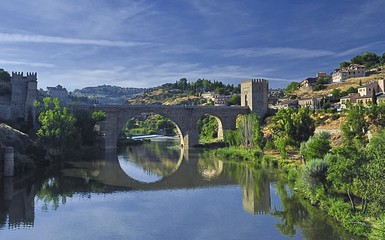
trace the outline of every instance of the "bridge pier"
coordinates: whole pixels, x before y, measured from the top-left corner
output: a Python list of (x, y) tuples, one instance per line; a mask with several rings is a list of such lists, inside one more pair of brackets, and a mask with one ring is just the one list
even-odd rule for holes
[(199, 135), (197, 131), (198, 130), (193, 129), (191, 130), (189, 130), (184, 133), (182, 133), (183, 135), (183, 147), (187, 149), (191, 147), (192, 147), (196, 146), (199, 142)]

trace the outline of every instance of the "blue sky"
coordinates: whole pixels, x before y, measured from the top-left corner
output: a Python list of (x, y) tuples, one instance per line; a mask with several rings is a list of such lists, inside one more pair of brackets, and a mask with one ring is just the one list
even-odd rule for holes
[(269, 1), (253, 0), (139, 0), (33, 0), (13, 0), (2, 2), (0, 10), (0, 67), (8, 71), (38, 72), (38, 87), (44, 89), (48, 86), (62, 85), (71, 91), (77, 88), (106, 84), (127, 87), (152, 87), (169, 82), (174, 82), (184, 77), (191, 81), (202, 78), (236, 84), (243, 80), (253, 78), (264, 78), (269, 80), (271, 87), (285, 87), (290, 81), (299, 81), (312, 76), (319, 71), (331, 72), (341, 62), (368, 51), (381, 55), (385, 50), (385, 29), (383, 24), (385, 17), (385, 0), (324, 0), (320, 1), (308, 0), (273, 0)]

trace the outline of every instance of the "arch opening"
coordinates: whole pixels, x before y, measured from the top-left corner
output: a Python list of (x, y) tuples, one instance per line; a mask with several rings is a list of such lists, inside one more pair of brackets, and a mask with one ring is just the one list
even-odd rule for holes
[(156, 113), (148, 112), (150, 113), (139, 113), (133, 116), (129, 116), (120, 129), (118, 140), (118, 145), (137, 144), (142, 143), (149, 140), (148, 139), (160, 141), (161, 140), (174, 139), (178, 139), (181, 144), (183, 143), (183, 136), (181, 131), (177, 124), (170, 119), (160, 114)]
[(197, 130), (199, 137), (199, 142), (202, 143), (210, 143), (214, 142), (223, 141), (224, 138), (223, 127), (221, 119), (213, 115), (208, 114), (204, 114), (204, 115), (197, 119)]

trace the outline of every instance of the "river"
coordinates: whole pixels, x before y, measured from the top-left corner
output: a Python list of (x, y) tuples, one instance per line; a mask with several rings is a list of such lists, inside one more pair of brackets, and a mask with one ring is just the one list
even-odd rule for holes
[(116, 152), (76, 154), (57, 167), (37, 171), (21, 177), (2, 179), (0, 190), (0, 239), (50, 239), (232, 239), (357, 239), (344, 231), (323, 213), (297, 197), (284, 182), (276, 170), (253, 167), (212, 158), (200, 150), (195, 149), (188, 151), (179, 148), (179, 141), (174, 139), (155, 139), (151, 142), (136, 146), (122, 147)]

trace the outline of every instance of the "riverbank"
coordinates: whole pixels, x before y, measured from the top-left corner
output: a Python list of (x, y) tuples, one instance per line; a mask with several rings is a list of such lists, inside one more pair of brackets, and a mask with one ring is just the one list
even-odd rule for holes
[(301, 158), (299, 151), (290, 151), (288, 155), (288, 159), (282, 159), (277, 151), (269, 150), (263, 152), (253, 149), (247, 149), (231, 147), (219, 149), (209, 151), (220, 159), (231, 159), (230, 161), (240, 162), (259, 167), (272, 167), (279, 169), (292, 191), (301, 199), (308, 204), (310, 208), (315, 208), (326, 213), (330, 217), (340, 226), (349, 232), (358, 236), (359, 238), (382, 239), (377, 237), (379, 231), (384, 228), (385, 218), (376, 219), (365, 216), (360, 212), (351, 211), (351, 206), (347, 200), (345, 195), (338, 193), (338, 194), (326, 191), (321, 188), (314, 189), (314, 196), (309, 195), (304, 177), (305, 165)]

